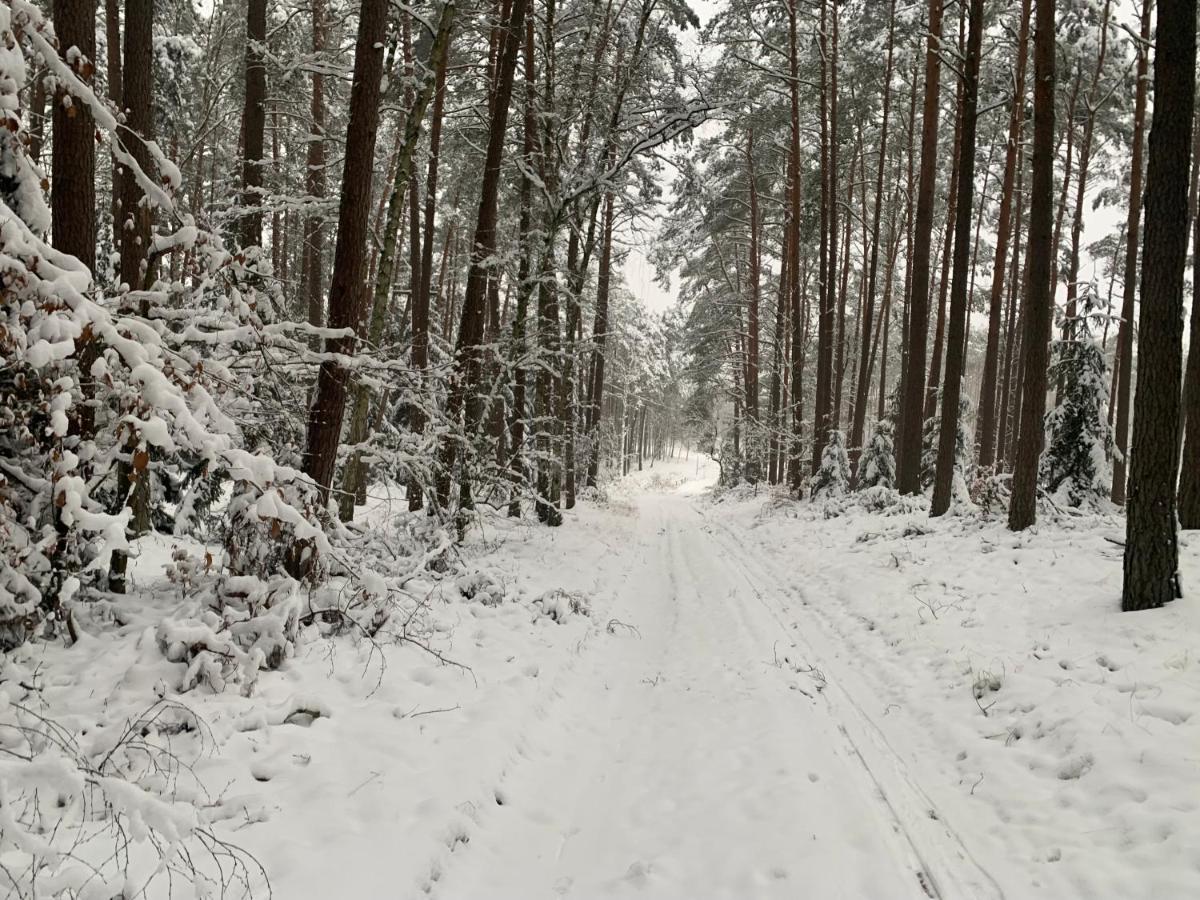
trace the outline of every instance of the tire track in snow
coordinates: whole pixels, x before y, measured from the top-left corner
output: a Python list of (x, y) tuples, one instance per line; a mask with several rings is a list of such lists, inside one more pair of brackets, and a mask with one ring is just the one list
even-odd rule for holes
[[(795, 621), (789, 624), (794, 612), (769, 603), (768, 595), (781, 592), (798, 598), (809, 612), (814, 612), (803, 588), (791, 585), (789, 576), (781, 571), (775, 559), (743, 539), (737, 532), (693, 506), (705, 521), (712, 536), (724, 545), (735, 565), (767, 613), (774, 619), (786, 640), (803, 642), (809, 664), (834, 675), (822, 693), (850, 749), (876, 787), (894, 822), (918, 858), (929, 879), (926, 889), (944, 900), (1002, 900), (1004, 894), (998, 883), (976, 860), (951, 822), (947, 821), (908, 770), (906, 764), (847, 685), (854, 679), (841, 665), (831, 662), (827, 653), (821, 653)], [(842, 637), (815, 613), (808, 618), (821, 631), (823, 642), (837, 641)], [(805, 575), (829, 583), (820, 574), (809, 571)], [(764, 583), (763, 572), (768, 574), (775, 587)]]
[(685, 898), (906, 897), (927, 897), (919, 882), (920, 861), (875, 796), (875, 789), (847, 750), (834, 718), (818, 705), (796, 705), (797, 694), (771, 670), (769, 635), (778, 623), (745, 598), (744, 573), (723, 551), (691, 504), (681, 498), (647, 497), (641, 502), (636, 537), (627, 548), (626, 587), (613, 610), (640, 627), (643, 639), (602, 641), (564, 685), (552, 719), (542, 720), (530, 751), (506, 778), (507, 803), (482, 815), (471, 847), (442, 878), (435, 893), (446, 900), (626, 897)]

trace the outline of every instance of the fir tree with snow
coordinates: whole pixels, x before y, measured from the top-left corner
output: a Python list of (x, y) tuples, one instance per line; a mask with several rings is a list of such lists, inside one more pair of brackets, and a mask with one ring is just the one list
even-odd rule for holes
[(893, 488), (896, 480), (894, 447), (894, 422), (889, 419), (883, 419), (876, 423), (870, 439), (859, 460), (858, 488), (865, 489), (874, 487)]
[(817, 472), (810, 480), (810, 493), (812, 499), (841, 497), (846, 493), (849, 483), (849, 463), (843, 433), (836, 429), (830, 429), (828, 437), (828, 441), (822, 452), (821, 464)]
[(1104, 317), (1097, 313), (1094, 293), (1089, 290), (1081, 302), (1082, 314), (1065, 321), (1067, 337), (1055, 342), (1052, 374), (1061, 384), (1057, 406), (1047, 414), (1045, 422), (1047, 445), (1040, 462), (1040, 480), (1044, 489), (1058, 502), (1073, 507), (1094, 508), (1108, 498), (1112, 477), (1114, 442), (1113, 430), (1107, 419), (1109, 379), (1104, 353), (1092, 333), (1095, 322)]
[[(972, 439), (966, 423), (971, 410), (968, 398), (964, 392), (960, 397), (958, 424), (955, 446), (955, 496), (966, 496), (965, 475), (971, 464)], [(921, 481), (923, 490), (931, 489), (935, 476), (937, 456), (937, 447), (941, 425), (941, 389), (937, 393), (937, 412), (925, 421), (922, 431)]]

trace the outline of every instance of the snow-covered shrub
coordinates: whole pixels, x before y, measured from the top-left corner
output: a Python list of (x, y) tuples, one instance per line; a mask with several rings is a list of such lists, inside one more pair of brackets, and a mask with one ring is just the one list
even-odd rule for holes
[(862, 488), (858, 493), (858, 501), (860, 506), (867, 511), (879, 513), (885, 512), (894, 506), (900, 495), (891, 485), (882, 483)]
[(546, 592), (535, 599), (532, 603), (538, 607), (542, 615), (560, 624), (564, 623), (574, 615), (590, 616), (591, 612), (590, 600), (584, 594), (556, 588)]
[(1008, 473), (996, 472), (993, 467), (983, 467), (975, 466), (970, 474), (968, 488), (970, 501), (986, 515), (1006, 512), (1011, 495), (1012, 476)]
[(295, 579), (312, 583), (323, 581), (328, 573), (330, 549), (326, 528), (330, 525), (328, 511), (316, 486), (298, 471), (274, 465), (270, 460), (238, 452), (238, 463), (232, 472), (234, 491), (226, 512), (226, 524), (223, 540), (228, 570), (235, 576), (249, 575), (267, 579), (286, 573)]
[(159, 700), (123, 726), (115, 723), (106, 727), (120, 729), (114, 741), (82, 741), (65, 725), (49, 718), (21, 696), (17, 686), (28, 678), (13, 678), (12, 670), (0, 674), (0, 832), (0, 892), (11, 897), (92, 898), (175, 896), (185, 885), (192, 897), (253, 898), (270, 894), (265, 872), (254, 858), (208, 829), (204, 788), (170, 742), (172, 734), (206, 730), (186, 706)]
[[(279, 540), (293, 572), (310, 578), (321, 572), (321, 515), (302, 476), (274, 461), (294, 452), (296, 409), (303, 410), (304, 382), (294, 376), (304, 358), (306, 326), (273, 321), (279, 297), (244, 257), (226, 252), (219, 237), (198, 227), (173, 201), (182, 176), (153, 143), (146, 145), (155, 170), (147, 173), (116, 138), (117, 121), (111, 111), (59, 56), (51, 29), (37, 6), (25, 0), (0, 6), (0, 267), (0, 544), (0, 644), (13, 647), (47, 624), (69, 623), (63, 604), (101, 579), (114, 552), (127, 550), (129, 534), (153, 526), (189, 534), (220, 495), (226, 474), (253, 469), (255, 522), (244, 516), (234, 527), (259, 529)], [(97, 131), (172, 231), (152, 235), (149, 260), (175, 257), (174, 275), (159, 278), (132, 303), (105, 298), (84, 263), (51, 247), (45, 237), (50, 223), (42, 174), (27, 153), (28, 137), (19, 114), (19, 100), (31, 72), (40, 67), (93, 116)], [(263, 558), (261, 544), (245, 540), (229, 560), (234, 573), (275, 578), (273, 560)], [(257, 455), (239, 449), (249, 445), (268, 451)]]
[(1111, 462), (1115, 445), (1113, 431), (1107, 419), (1109, 380), (1104, 352), (1092, 336), (1089, 321), (1094, 316), (1092, 295), (1089, 291), (1083, 298), (1083, 314), (1073, 319), (1072, 339), (1056, 341), (1053, 348), (1054, 362), (1051, 371), (1061, 382), (1058, 404), (1046, 416), (1045, 425), (1047, 444), (1040, 462), (1040, 479), (1044, 488), (1058, 503), (1073, 507), (1094, 508), (1108, 498), (1112, 477)]
[(455, 581), (455, 585), (464, 598), (470, 601), (480, 603), (486, 606), (497, 606), (503, 603), (505, 596), (504, 586), (488, 573), (481, 571), (475, 571), (459, 576)]
[(869, 512), (886, 516), (909, 516), (927, 512), (928, 508), (928, 498), (922, 495), (904, 495), (894, 488), (878, 485), (856, 492), (853, 497), (858, 507)]
[(894, 423), (889, 418), (876, 422), (868, 443), (861, 453), (858, 464), (858, 480), (857, 485), (860, 490), (877, 487), (892, 488), (896, 482), (894, 446)]
[(831, 429), (828, 434), (828, 440), (822, 452), (820, 465), (817, 472), (810, 480), (810, 495), (813, 500), (841, 497), (846, 493), (849, 485), (849, 462), (842, 432), (836, 429)]
[(713, 457), (719, 466), (718, 486), (723, 487), (732, 487), (742, 482), (745, 459), (740, 451), (740, 447), (736, 448), (732, 436), (727, 436), (721, 445), (720, 452)]

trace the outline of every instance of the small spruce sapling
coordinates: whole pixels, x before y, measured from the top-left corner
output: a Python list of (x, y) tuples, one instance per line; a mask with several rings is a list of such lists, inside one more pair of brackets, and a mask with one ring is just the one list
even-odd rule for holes
[[(958, 423), (955, 446), (955, 496), (966, 496), (966, 473), (971, 464), (971, 449), (973, 442), (966, 424), (971, 410), (969, 401), (964, 393), (960, 397)], [(931, 489), (934, 481), (937, 458), (937, 446), (941, 428), (941, 388), (937, 393), (935, 414), (924, 421), (922, 432), (921, 479), (922, 490)]]
[(859, 490), (876, 487), (891, 488), (895, 486), (896, 479), (894, 445), (894, 422), (890, 419), (884, 419), (877, 422), (867, 445), (860, 456), (858, 472), (858, 486)]
[(846, 493), (849, 482), (849, 463), (842, 431), (832, 428), (828, 434), (828, 441), (822, 452), (820, 468), (810, 480), (810, 493), (812, 499), (841, 497)]
[(1106, 414), (1109, 391), (1109, 378), (1104, 354), (1092, 334), (1097, 323), (1102, 323), (1107, 314), (1100, 311), (1096, 292), (1088, 288), (1079, 302), (1080, 314), (1063, 321), (1066, 337), (1053, 343), (1053, 373), (1062, 385), (1057, 405), (1045, 417), (1047, 446), (1040, 463), (1040, 480), (1044, 489), (1059, 502), (1072, 507), (1095, 508), (1109, 496), (1114, 439)]

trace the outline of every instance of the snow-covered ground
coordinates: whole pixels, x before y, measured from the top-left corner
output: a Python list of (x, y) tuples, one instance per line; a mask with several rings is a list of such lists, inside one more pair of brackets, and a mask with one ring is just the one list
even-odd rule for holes
[(1123, 520), (1098, 517), (1068, 520), (1014, 535), (1002, 523), (959, 518), (931, 521), (923, 515), (889, 517), (859, 511), (828, 519), (810, 506), (732, 498), (707, 511), (722, 542), (768, 585), (763, 592), (790, 632), (789, 650), (823, 668), (830, 705), (861, 733), (850, 733), (892, 805), (941, 824), (989, 875), (994, 891), (972, 894), (943, 890), (943, 896), (1170, 898), (1200, 896), (1200, 666), (1200, 533), (1182, 535), (1183, 576), (1189, 596), (1158, 612), (1119, 613)]
[[(113, 622), (67, 651), (32, 644), (19, 662), (41, 688), (20, 698), (51, 714), (93, 752), (115, 743), (157, 696), (184, 703), (204, 724), (169, 710), (147, 729), (147, 741), (169, 744), (180, 760), (176, 796), (197, 801), (214, 833), (255, 855), (281, 900), (335, 897), (512, 900), (565, 897), (728, 898), (1178, 898), (1200, 896), (1200, 605), (1194, 591), (1162, 612), (1119, 614), (1121, 521), (1079, 518), (1014, 536), (999, 522), (871, 513), (852, 507), (828, 519), (821, 508), (743, 489), (712, 497), (715, 468), (694, 458), (631, 475), (569, 513), (561, 529), (490, 520), (461, 552), (460, 574), (428, 583), (429, 648), (357, 640), (312, 638), (277, 672), (263, 673), (252, 693), (175, 692), (183, 666), (162, 658), (153, 624), (187, 598), (163, 577), (171, 542), (145, 540), (133, 572), (138, 602), (113, 608)], [(1184, 535), (1185, 588), (1200, 585), (1200, 534)]]

